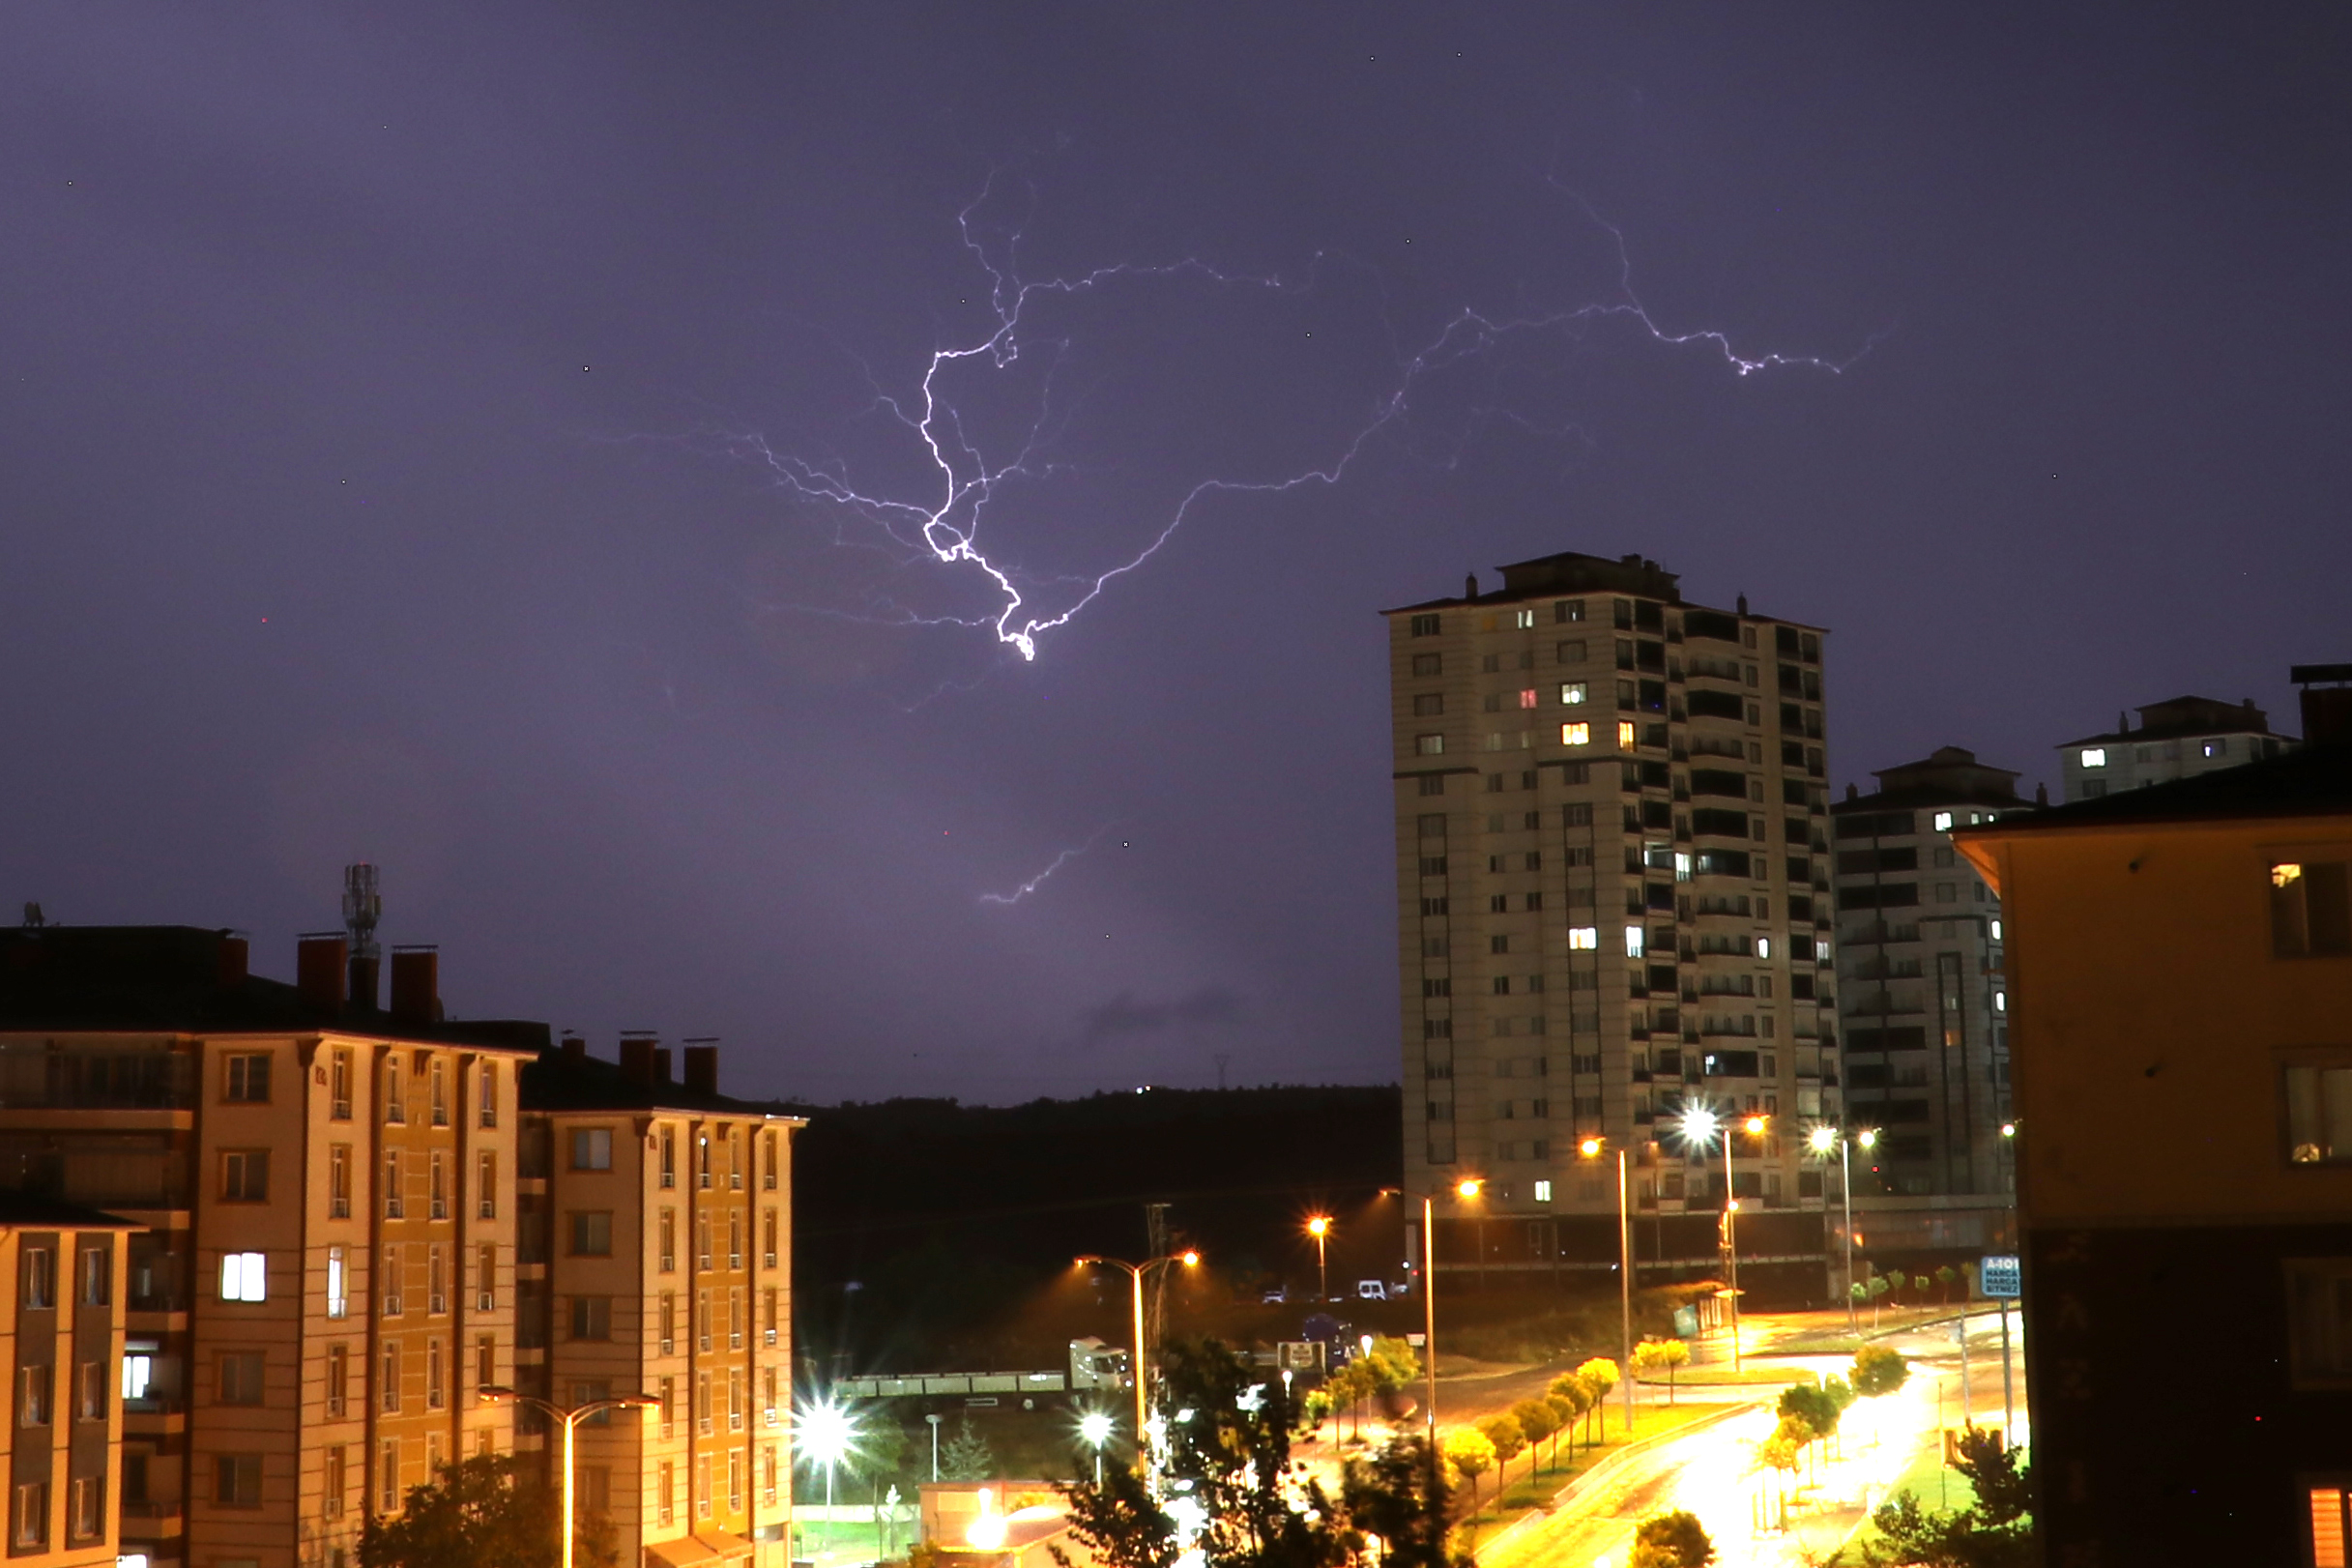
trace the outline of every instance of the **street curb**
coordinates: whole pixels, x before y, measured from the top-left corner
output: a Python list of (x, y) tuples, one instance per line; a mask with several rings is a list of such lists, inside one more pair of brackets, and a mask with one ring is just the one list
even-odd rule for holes
[(1571, 1480), (1553, 1495), (1549, 1502), (1531, 1507), (1473, 1552), (1473, 1561), (1511, 1539), (1534, 1523), (1553, 1517), (1557, 1512), (1582, 1498), (1581, 1494), (1609, 1479), (1623, 1464), (1656, 1447), (1747, 1414), (1764, 1407), (1761, 1400), (1737, 1405), (1693, 1422), (1624, 1444)]

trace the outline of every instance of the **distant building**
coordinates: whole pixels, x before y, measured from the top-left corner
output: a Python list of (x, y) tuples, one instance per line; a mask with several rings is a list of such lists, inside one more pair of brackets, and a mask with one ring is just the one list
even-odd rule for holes
[[(1878, 789), (1865, 796), (1852, 790), (1832, 810), (1839, 919), (1838, 964), (1845, 1101), (1854, 1125), (1878, 1129), (1868, 1179), (1857, 1174), (1856, 1194), (1916, 1196), (2007, 1195), (2012, 1188), (2008, 1143), (2000, 1130), (2009, 1118), (2008, 1028), (2001, 903), (1975, 868), (1956, 853), (1951, 833), (2029, 807), (2015, 792), (2016, 771), (1987, 766), (1962, 747), (1942, 747), (1924, 760), (1877, 771)], [(1875, 1225), (1883, 1245), (1934, 1243), (1931, 1228), (1913, 1236)], [(1982, 1231), (1947, 1238), (1952, 1246), (1985, 1242)]]
[[(2039, 1527), (2049, 1562), (2343, 1564), (2352, 1524), (2352, 684), (2351, 665), (2305, 668), (2305, 749), (1956, 830), (1959, 847), (2002, 895), (2006, 912), (2029, 1382)], [(2192, 1396), (2173, 1373), (2195, 1366)]]
[(2295, 744), (2295, 739), (2271, 731), (2266, 714), (2250, 700), (2237, 704), (2186, 695), (2138, 709), (2140, 727), (2133, 729), (2119, 711), (2116, 731), (2074, 740), (2059, 746), (2063, 799), (2066, 802), (2093, 799), (2275, 756)]
[[(1737, 1133), (1733, 1159), (1744, 1268), (1792, 1268), (1808, 1292), (1820, 1289), (1822, 1174), (1803, 1157), (1805, 1123), (1839, 1111), (1824, 1072), (1836, 1036), (1831, 970), (1822, 630), (1782, 619), (1685, 603), (1674, 575), (1653, 562), (1565, 553), (1503, 566), (1501, 587), (1389, 610), (1407, 1190), (1437, 1195), (1438, 1266), (1537, 1272), (1615, 1265), (1617, 1191), (1612, 1164), (1578, 1156), (1584, 1138), (1631, 1151), (1641, 1266), (1714, 1268), (1725, 1193), (1722, 1152), (1687, 1151), (1671, 1133), (1686, 1101), (1769, 1119), (1762, 1138)], [(1474, 1206), (1448, 1196), (1466, 1176), (1490, 1183)]]
[(8, 1559), (14, 1568), (111, 1568), (137, 1560), (119, 1541), (117, 1497), (123, 1476), (120, 1375), (124, 1336), (125, 1239), (137, 1227), (122, 1219), (53, 1200), (0, 1194), (0, 1277), (14, 1283), (0, 1297), (0, 1347), (15, 1384), (13, 1416), (0, 1425), (0, 1460), (8, 1473)]

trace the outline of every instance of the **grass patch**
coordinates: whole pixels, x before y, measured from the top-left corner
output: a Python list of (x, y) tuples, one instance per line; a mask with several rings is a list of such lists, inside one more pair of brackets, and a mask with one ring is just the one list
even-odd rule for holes
[[(1973, 1507), (1977, 1499), (1973, 1486), (1966, 1476), (1944, 1466), (1940, 1444), (1920, 1453), (1889, 1488), (1882, 1500), (1890, 1501), (1904, 1490), (1915, 1494), (1923, 1510), (1952, 1512)], [(1880, 1543), (1885, 1539), (1867, 1518), (1851, 1539), (1856, 1546)]]
[[(1554, 1462), (1547, 1440), (1541, 1466), (1529, 1468), (1524, 1458), (1515, 1461), (1498, 1499), (1494, 1494), (1494, 1476), (1481, 1477), (1484, 1487), (1480, 1511), (1458, 1528), (1466, 1550), (1476, 1550), (1524, 1512), (1547, 1502), (1562, 1486), (1630, 1440), (1612, 1422), (1604, 1440), (1588, 1448), (1580, 1442), (1572, 1456), (1564, 1440)], [(1725, 1403), (1693, 1402), (1670, 1407), (1639, 1407), (1631, 1438), (1641, 1439), (1672, 1432), (1733, 1407)]]
[(1638, 1374), (1637, 1380), (1645, 1390), (1699, 1389), (1728, 1386), (1773, 1385), (1814, 1381), (1814, 1373), (1804, 1369), (1767, 1364), (1753, 1364), (1736, 1369), (1723, 1364), (1699, 1364), (1678, 1369), (1671, 1385), (1664, 1375)]

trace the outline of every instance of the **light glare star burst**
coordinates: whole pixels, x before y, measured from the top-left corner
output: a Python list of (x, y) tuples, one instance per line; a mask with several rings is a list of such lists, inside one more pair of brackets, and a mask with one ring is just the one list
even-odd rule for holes
[[(1575, 334), (1600, 321), (1628, 321), (1662, 347), (1710, 349), (1740, 378), (1782, 367), (1842, 373), (1875, 347), (1875, 334), (1845, 361), (1780, 353), (1743, 354), (1721, 329), (1672, 332), (1661, 326), (1632, 288), (1630, 254), (1621, 230), (1601, 218), (1583, 198), (1552, 182), (1612, 239), (1617, 258), (1617, 299), (1513, 316), (1460, 306), (1418, 350), (1399, 355), (1395, 375), (1354, 433), (1320, 460), (1269, 477), (1214, 476), (1197, 480), (1148, 531), (1147, 544), (1097, 575), (1025, 578), (981, 548), (981, 526), (993, 499), (1012, 481), (1036, 482), (1057, 471), (1042, 453), (1067, 420), (1056, 407), (1050, 368), (1016, 450), (1001, 460), (986, 453), (941, 382), (946, 372), (970, 364), (1009, 372), (1030, 345), (1025, 319), (1040, 302), (1101, 293), (1115, 284), (1189, 279), (1216, 288), (1305, 295), (1338, 258), (1317, 253), (1302, 281), (1227, 272), (1198, 259), (1108, 265), (1071, 276), (1026, 280), (1017, 271), (1018, 229), (996, 255), (973, 217), (994, 191), (994, 179), (957, 218), (963, 246), (989, 279), (988, 303), (993, 328), (977, 338), (932, 350), (912, 394), (893, 394), (875, 384), (874, 405), (907, 432), (911, 454), (934, 476), (927, 494), (893, 495), (861, 489), (841, 463), (827, 464), (777, 449), (757, 434), (737, 437), (739, 446), (764, 463), (788, 494), (836, 516), (835, 541), (852, 542), (842, 521), (866, 525), (919, 559), (978, 574), (998, 603), (990, 617), (928, 616), (894, 608), (885, 624), (984, 627), (1028, 662), (1036, 659), (1040, 635), (1065, 625), (1119, 578), (1139, 568), (1166, 545), (1205, 497), (1222, 493), (1278, 494), (1308, 485), (1336, 485), (1373, 439), (1407, 418), (1412, 390), (1434, 373), (1488, 354), (1512, 337)], [(1022, 582), (1060, 582), (1078, 591), (1067, 605), (1045, 614), (1031, 607)], [(1040, 336), (1036, 345), (1058, 362), (1068, 341)], [(1508, 410), (1479, 409), (1477, 416), (1527, 423)], [(994, 902), (1014, 902), (1035, 884), (1010, 895), (984, 895)]]

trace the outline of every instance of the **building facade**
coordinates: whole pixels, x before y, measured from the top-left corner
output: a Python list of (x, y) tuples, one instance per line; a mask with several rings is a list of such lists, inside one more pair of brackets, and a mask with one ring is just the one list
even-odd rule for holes
[(2265, 712), (2249, 700), (2236, 704), (2186, 695), (2138, 709), (2140, 725), (2134, 729), (2120, 711), (2117, 730), (2066, 742), (2059, 748), (2063, 799), (2069, 803), (2274, 757), (2297, 742), (2271, 730)]
[(9, 1477), (7, 1556), (28, 1568), (110, 1568), (137, 1554), (123, 1548), (119, 1532), (123, 1409), (117, 1391), (124, 1335), (125, 1240), (134, 1228), (119, 1218), (52, 1200), (0, 1194), (0, 1276), (12, 1287), (0, 1295), (0, 1351), (11, 1373), (11, 1418), (0, 1426), (0, 1458)]
[[(1984, 765), (1964, 748), (1944, 747), (1923, 760), (1875, 772), (1878, 788), (1866, 796), (1852, 789), (1831, 809), (1838, 910), (1837, 952), (1845, 1100), (1852, 1124), (1877, 1131), (1865, 1167), (1856, 1171), (1857, 1198), (1996, 1198), (1989, 1212), (2004, 1212), (2012, 1186), (2007, 998), (2001, 903), (1985, 879), (1957, 850), (1951, 834), (2030, 807), (2015, 791), (2016, 772)], [(1873, 1230), (1884, 1246), (1986, 1244), (1999, 1240), (1981, 1222), (1953, 1222), (1944, 1236), (1929, 1219), (1938, 1208), (1922, 1203), (1917, 1225), (1895, 1223), (1896, 1205)]]
[[(792, 1405), (790, 1140), (801, 1121), (718, 1093), (716, 1046), (688, 1043), (682, 1082), (672, 1080), (670, 1053), (648, 1036), (624, 1037), (619, 1064), (591, 1059), (582, 1040), (569, 1038), (525, 1072), (519, 1388), (570, 1408), (625, 1392), (653, 1396), (658, 1408), (591, 1419), (578, 1430), (577, 1508), (610, 1521), (623, 1562), (671, 1568), (721, 1562), (781, 1568), (789, 1556)], [(524, 1446), (549, 1446), (551, 1434), (525, 1414)]]
[[(1958, 830), (1959, 847), (1999, 889), (2007, 914), (2029, 1381), (2039, 1529), (2051, 1563), (2193, 1562), (2343, 1564), (2352, 1517), (2352, 710), (2332, 744), (2308, 703), (2306, 750)], [(2166, 1385), (2185, 1355), (2197, 1365), (2193, 1397)]]
[[(1685, 1149), (1672, 1133), (1686, 1101), (1768, 1118), (1763, 1136), (1736, 1135), (1732, 1166), (1743, 1257), (1801, 1265), (1819, 1286), (1821, 1177), (1802, 1152), (1804, 1123), (1837, 1114), (1821, 629), (1794, 622), (1689, 604), (1655, 562), (1564, 554), (1503, 566), (1501, 587), (1388, 611), (1408, 1190), (1437, 1195), (1437, 1265), (1538, 1271), (1615, 1263), (1617, 1192), (1608, 1162), (1579, 1157), (1586, 1138), (1631, 1153), (1638, 1251), (1651, 1264), (1713, 1265), (1725, 1193), (1722, 1150)], [(1446, 1196), (1470, 1175), (1489, 1183), (1473, 1210)]]

